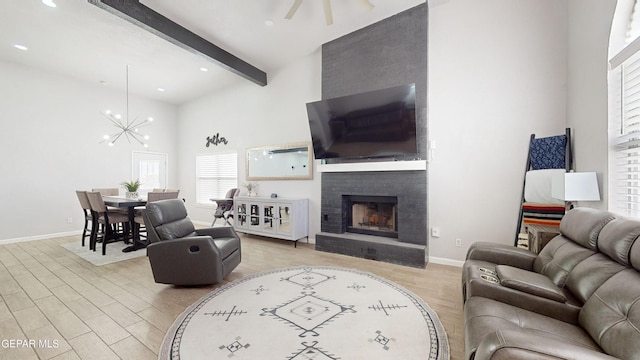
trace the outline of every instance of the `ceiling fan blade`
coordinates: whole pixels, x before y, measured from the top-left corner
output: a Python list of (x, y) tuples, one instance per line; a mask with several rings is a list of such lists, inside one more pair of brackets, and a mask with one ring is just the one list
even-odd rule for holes
[(323, 0), (323, 3), (325, 15), (326, 24), (328, 25), (332, 25), (333, 23), (333, 18), (332, 13), (330, 0)]
[(287, 14), (286, 13), (285, 19), (286, 19), (290, 20), (294, 15), (298, 9), (302, 2), (302, 0), (295, 0), (292, 6)]
[(371, 0), (359, 0), (360, 3), (370, 11), (376, 6), (369, 1)]

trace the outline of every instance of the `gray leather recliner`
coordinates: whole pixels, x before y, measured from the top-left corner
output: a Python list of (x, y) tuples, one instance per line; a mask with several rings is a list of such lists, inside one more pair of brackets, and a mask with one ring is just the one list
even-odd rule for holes
[(147, 251), (155, 281), (159, 283), (179, 285), (202, 285), (219, 283), (241, 262), (241, 246), (240, 239), (232, 227), (225, 227), (196, 229), (188, 217), (183, 201), (179, 199), (170, 199), (148, 203), (143, 213), (143, 217), (148, 234), (149, 243)]
[(575, 208), (566, 214), (560, 225), (560, 233), (538, 255), (516, 248), (507, 249), (501, 244), (477, 243), (470, 248), (463, 270), (463, 279), (465, 339), (465, 360), (536, 359), (609, 359), (640, 360), (640, 257), (640, 220), (616, 216), (605, 211), (585, 208)]

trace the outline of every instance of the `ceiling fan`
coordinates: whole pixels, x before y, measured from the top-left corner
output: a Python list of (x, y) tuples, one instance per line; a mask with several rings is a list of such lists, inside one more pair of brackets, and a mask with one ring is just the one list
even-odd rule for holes
[[(323, 4), (326, 24), (329, 25), (333, 25), (333, 19), (331, 5), (330, 0), (323, 0)], [(294, 0), (292, 6), (284, 18), (290, 20), (294, 15), (302, 3), (302, 0)], [(359, 0), (359, 3), (369, 10), (372, 10), (375, 6), (368, 0)]]

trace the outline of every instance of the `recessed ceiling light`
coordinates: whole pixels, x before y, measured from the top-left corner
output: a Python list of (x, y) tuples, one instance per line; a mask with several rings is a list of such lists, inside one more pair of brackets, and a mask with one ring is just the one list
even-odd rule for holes
[(53, 0), (42, 0), (42, 2), (43, 4), (48, 6), (54, 8), (57, 6), (54, 2)]
[(26, 51), (27, 49), (28, 51), (28, 47), (20, 44), (14, 44), (14, 47), (20, 50)]
[(201, 66), (200, 71), (204, 72), (208, 72), (208, 69), (204, 67), (202, 67)]
[(274, 25), (274, 21), (269, 19), (267, 20), (265, 20), (264, 23), (266, 26), (272, 26)]
[(158, 88), (157, 90), (160, 92), (164, 92), (166, 90), (163, 88)]

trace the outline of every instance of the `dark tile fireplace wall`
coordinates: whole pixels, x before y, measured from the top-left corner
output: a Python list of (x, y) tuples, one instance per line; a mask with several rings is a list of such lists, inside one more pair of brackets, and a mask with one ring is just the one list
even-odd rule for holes
[(321, 232), (339, 234), (343, 233), (346, 226), (342, 211), (342, 195), (359, 195), (398, 196), (398, 237), (396, 241), (420, 245), (426, 245), (426, 177), (423, 175), (424, 171), (387, 171), (381, 172), (323, 173), (321, 192)]
[[(407, 262), (402, 259), (413, 257), (406, 265), (424, 266), (424, 259), (428, 253), (427, 234), (427, 171), (385, 171), (381, 172), (368, 172), (322, 173), (321, 188), (321, 234), (316, 235), (316, 248), (320, 250), (399, 263)], [(328, 43), (322, 45), (322, 98), (326, 99), (412, 83), (416, 83), (416, 96), (417, 138), (419, 157), (427, 159), (427, 43), (428, 7), (425, 3)], [(363, 245), (359, 243), (344, 244), (352, 240), (348, 237), (340, 238), (343, 228), (341, 211), (343, 195), (365, 195), (398, 196), (399, 229), (398, 240), (373, 241)], [(404, 251), (411, 248), (411, 256)]]

